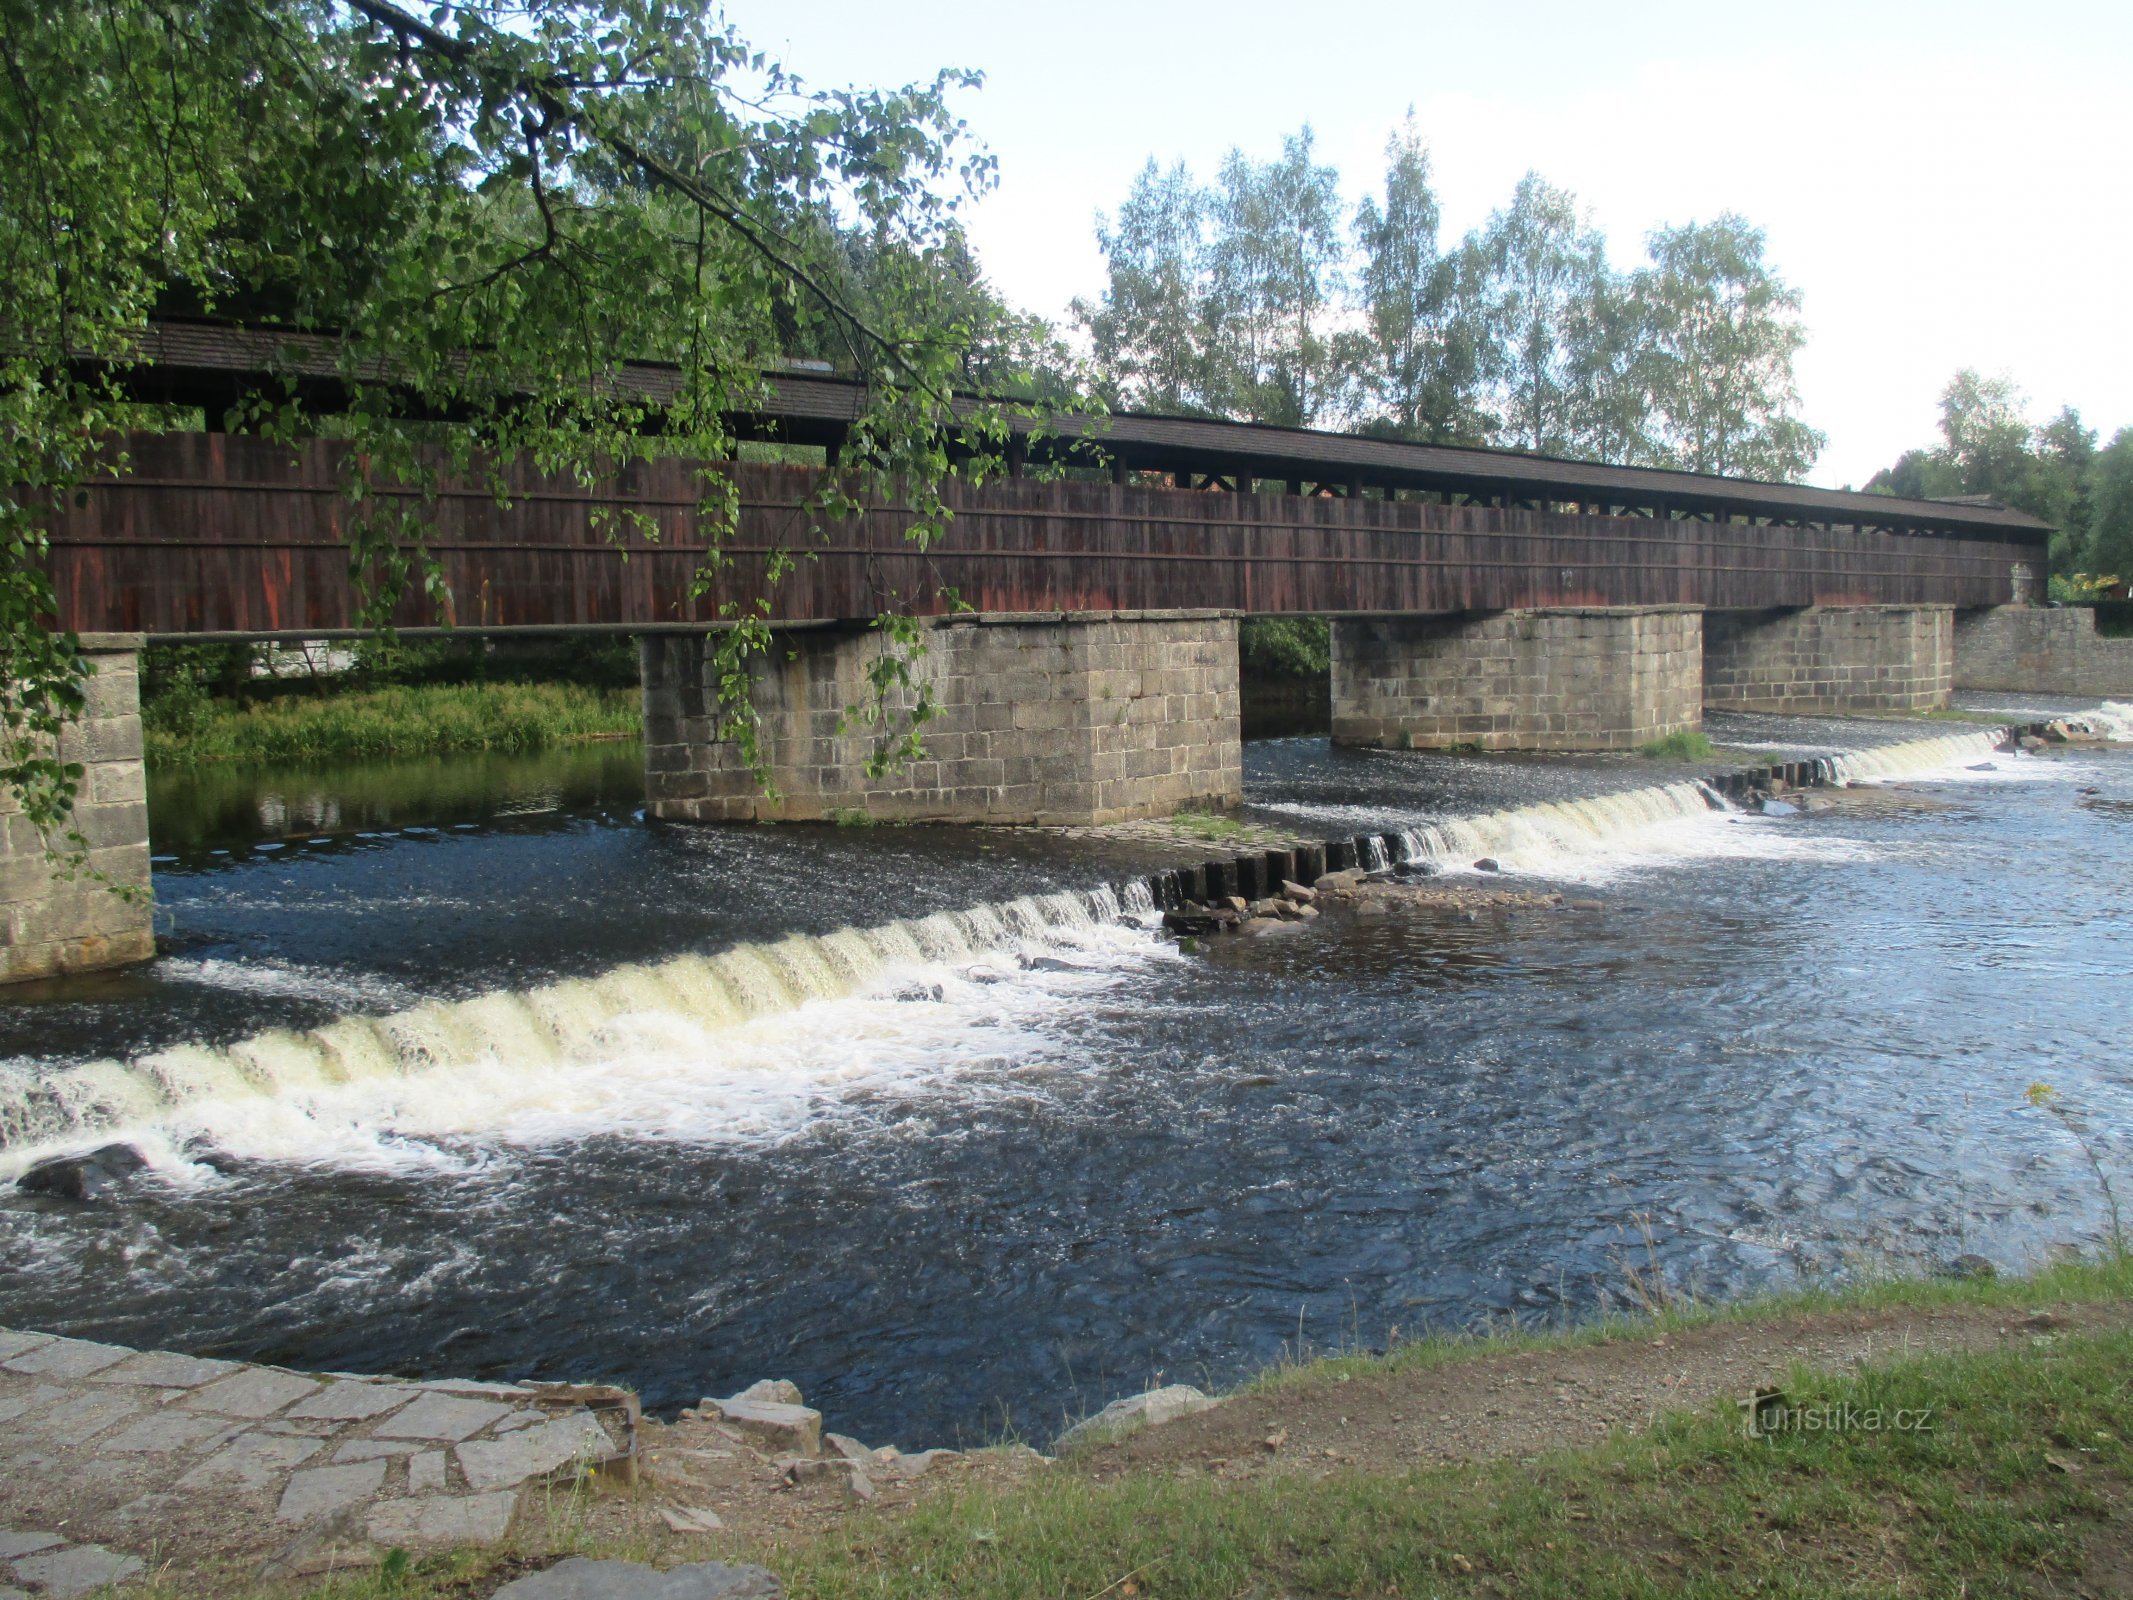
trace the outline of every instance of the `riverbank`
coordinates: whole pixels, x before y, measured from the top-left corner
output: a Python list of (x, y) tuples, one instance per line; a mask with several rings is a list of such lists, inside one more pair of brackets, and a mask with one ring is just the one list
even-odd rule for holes
[(505, 682), (394, 686), (338, 690), (325, 696), (289, 695), (254, 701), (202, 697), (184, 702), (183, 715), (158, 715), (152, 705), (145, 726), (146, 758), (153, 771), (179, 771), (224, 763), (265, 766), (295, 762), (422, 756), (462, 752), (523, 752), (592, 740), (637, 738), (641, 732), (641, 706), (638, 691), (559, 682), (513, 683)]
[[(1957, 1592), (2117, 1594), (2133, 1576), (2133, 1464), (2121, 1390), (2133, 1362), (2133, 1264), (2122, 1256), (2013, 1278), (1884, 1280), (1713, 1307), (1679, 1303), (1551, 1334), (1433, 1340), (1280, 1365), (1204, 1411), (1051, 1459), (1021, 1444), (932, 1458), (778, 1437), (770, 1425), (721, 1421), (716, 1407), (671, 1424), (638, 1423), (635, 1473), (529, 1481), (506, 1527), (454, 1551), (394, 1540), (409, 1502), (345, 1493), (332, 1516), (268, 1527), (270, 1577), (241, 1539), (202, 1555), (165, 1537), (134, 1592), (163, 1596), (476, 1597), (573, 1553), (666, 1566), (706, 1559), (766, 1566), (795, 1598), (1137, 1594), (1193, 1600), (1253, 1592), (1341, 1595)], [(500, 1449), (433, 1442), (421, 1448), (486, 1460)], [(338, 1425), (349, 1434), (408, 1435), (381, 1422)], [(11, 1472), (2, 1516), (30, 1486)], [(385, 1542), (348, 1537), (368, 1521)]]

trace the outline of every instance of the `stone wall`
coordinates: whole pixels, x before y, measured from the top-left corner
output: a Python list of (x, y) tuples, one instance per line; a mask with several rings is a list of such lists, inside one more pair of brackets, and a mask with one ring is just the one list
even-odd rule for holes
[[(939, 714), (922, 728), (925, 758), (876, 778), (865, 770), (880, 741), (857, 715), (872, 699), (865, 673), (887, 646), (874, 630), (804, 630), (778, 635), (771, 657), (758, 664), (752, 692), (776, 794), (765, 794), (731, 743), (716, 738), (715, 695), (705, 681), (709, 654), (703, 635), (653, 635), (642, 639), (648, 808), (655, 818), (692, 821), (821, 820), (859, 814), (878, 819), (1085, 824), (1169, 814), (1186, 805), (1230, 806), (1243, 797), (1236, 618), (1219, 613), (1125, 613), (1105, 617), (1072, 616), (954, 619), (927, 627), (912, 675), (930, 687)], [(890, 704), (907, 707), (913, 695), (899, 689)]]
[[(22, 816), (11, 793), (0, 795), (0, 982), (12, 982), (145, 960), (154, 954), (146, 796), (137, 670), (139, 640), (129, 636), (91, 636), (83, 641), (92, 667), (83, 717), (61, 735), (60, 757), (85, 766), (73, 823), (87, 841), (89, 871), (70, 879), (55, 874), (37, 830)], [(114, 887), (135, 891), (131, 899), (113, 892)]]
[(1704, 618), (1703, 697), (1708, 708), (1800, 714), (1938, 709), (1949, 704), (1953, 670), (1953, 612), (1950, 608), (1862, 606), (1750, 612), (1707, 611)]
[(2086, 607), (2003, 606), (1957, 613), (1954, 628), (1954, 684), (1955, 688), (2036, 692), (2088, 697), (2133, 698), (2133, 638), (2106, 638), (2095, 633), (2095, 612)]
[(1701, 723), (1702, 619), (1694, 607), (1576, 608), (1336, 622), (1332, 625), (1332, 736), (1337, 743), (1395, 748), (1479, 747), (1485, 749), (1573, 750), (1629, 748)]

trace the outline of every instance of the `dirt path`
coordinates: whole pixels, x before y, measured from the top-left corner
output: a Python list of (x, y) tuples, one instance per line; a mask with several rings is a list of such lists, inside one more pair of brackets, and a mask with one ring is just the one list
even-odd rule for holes
[(2133, 1305), (2107, 1304), (2036, 1310), (1965, 1306), (1806, 1315), (1770, 1322), (1721, 1323), (1695, 1330), (1560, 1350), (1481, 1356), (1413, 1370), (1267, 1388), (1089, 1452), (1074, 1467), (1099, 1479), (1149, 1470), (1205, 1471), (1232, 1480), (1279, 1472), (1394, 1471), (1423, 1465), (1521, 1458), (1597, 1441), (1615, 1428), (1639, 1432), (1661, 1413), (1743, 1398), (1759, 1385), (1781, 1380), (1796, 1361), (1828, 1372), (1911, 1353), (1962, 1351), (2133, 1324)]

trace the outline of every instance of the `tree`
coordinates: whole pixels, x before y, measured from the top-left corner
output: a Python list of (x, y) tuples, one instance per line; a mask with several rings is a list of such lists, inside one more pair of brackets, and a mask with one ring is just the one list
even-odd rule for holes
[(1328, 324), (1341, 289), (1344, 254), (1338, 173), (1315, 160), (1313, 133), (1308, 126), (1284, 140), (1281, 158), (1265, 164), (1250, 162), (1239, 149), (1229, 152), (1208, 202), (1208, 324), (1213, 357), (1210, 392), (1228, 415), (1293, 426), (1311, 426), (1328, 411), (1339, 393)]
[(1481, 339), (1466, 298), (1460, 255), (1439, 250), (1439, 204), (1432, 183), (1430, 161), (1410, 112), (1406, 124), (1388, 140), (1383, 201), (1367, 196), (1358, 209), (1354, 229), (1359, 260), (1356, 278), (1365, 331), (1340, 351), (1358, 389), (1355, 408), (1368, 414), (1367, 431), (1436, 443), (1479, 443), (1487, 434), (1479, 403)]
[(1866, 484), (1867, 491), (1917, 498), (1983, 497), (2028, 512), (2053, 526), (2050, 562), (2054, 573), (2115, 572), (2133, 566), (2133, 443), (2124, 429), (2101, 451), (2096, 434), (2070, 406), (2039, 427), (2029, 423), (2023, 392), (2007, 374), (1987, 376), (1968, 368), (1959, 371), (1943, 390), (1940, 403), (1940, 446), (1908, 451)]
[(1765, 262), (1765, 234), (1734, 213), (1726, 213), (1709, 223), (1657, 229), (1647, 239), (1651, 264), (1634, 275), (1651, 416), (1650, 435), (1655, 458), (1664, 464), (1698, 472), (1787, 480), (1805, 476), (1826, 438), (1799, 419), (1793, 360), (1807, 337), (1799, 318), (1801, 299)]
[(1963, 494), (1988, 496), (2011, 504), (2031, 474), (2031, 426), (2024, 415), (2025, 401), (2020, 389), (2005, 375), (1985, 377), (1972, 368), (1959, 371), (1944, 390), (1940, 402), (1943, 460), (1959, 473)]
[(2089, 514), (2084, 569), (2096, 574), (2114, 576), (2123, 581), (2133, 580), (2133, 428), (2119, 429), (2108, 445), (2094, 455), (2089, 481)]
[[(951, 438), (998, 439), (997, 410), (958, 424), (950, 391), (970, 341), (966, 291), (942, 265), (958, 206), (994, 177), (948, 104), (968, 73), (890, 91), (808, 89), (705, 11), (654, 0), (452, 0), (417, 12), (380, 0), (0, 0), (0, 269), (9, 287), (8, 334), (0, 355), (0, 772), (47, 838), (67, 820), (79, 771), (55, 758), (52, 741), (83, 701), (79, 641), (52, 633), (41, 509), (110, 462), (114, 433), (143, 416), (102, 373), (125, 363), (151, 312), (179, 308), (332, 335), (350, 410), (336, 425), (357, 442), (351, 561), (378, 622), (410, 583), (441, 590), (441, 569), (426, 553), (422, 500), (368, 492), (391, 483), (431, 491), (444, 470), (475, 471), (526, 452), (585, 477), (653, 449), (716, 459), (732, 454), (726, 418), (758, 394), (765, 360), (813, 348), (867, 381), (847, 456), (906, 486), (921, 541), (939, 529)], [(759, 606), (722, 593), (716, 551), (698, 580), (734, 625), (719, 636), (729, 724), (755, 759), (742, 664), (767, 641)], [(608, 380), (633, 357), (678, 361), (684, 380), (649, 439), (647, 405)], [(241, 421), (284, 436), (310, 426), (297, 399), (260, 395)], [(735, 516), (730, 485), (714, 472), (703, 479), (702, 527), (716, 544)], [(817, 503), (825, 520), (856, 504), (839, 481)]]
[(1590, 421), (1579, 404), (1577, 373), (1583, 365), (1576, 342), (1583, 322), (1579, 308), (1598, 294), (1608, 274), (1602, 237), (1580, 220), (1573, 197), (1529, 171), (1520, 181), (1509, 206), (1495, 212), (1473, 243), (1480, 312), (1489, 340), (1483, 360), (1493, 395), (1498, 442), (1543, 454), (1569, 454)]
[(1099, 214), (1096, 234), (1107, 265), (1108, 283), (1100, 302), (1074, 301), (1074, 318), (1088, 330), (1105, 397), (1111, 404), (1158, 412), (1187, 413), (1207, 410), (1206, 331), (1203, 323), (1205, 196), (1182, 161), (1164, 171), (1152, 157), (1138, 176), (1114, 223)]

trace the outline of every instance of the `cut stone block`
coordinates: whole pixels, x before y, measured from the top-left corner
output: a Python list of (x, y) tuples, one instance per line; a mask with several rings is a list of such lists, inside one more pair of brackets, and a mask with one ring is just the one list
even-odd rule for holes
[(13, 1569), (17, 1580), (29, 1584), (46, 1600), (72, 1600), (104, 1586), (120, 1583), (143, 1572), (145, 1563), (135, 1557), (119, 1554), (95, 1545), (84, 1545), (18, 1560)]
[(366, 1530), (373, 1543), (386, 1547), (411, 1548), (493, 1543), (505, 1537), (518, 1502), (515, 1492), (461, 1496), (432, 1495), (389, 1501), (370, 1509)]
[(315, 1381), (269, 1368), (244, 1368), (193, 1393), (179, 1403), (186, 1407), (232, 1417), (255, 1419), (269, 1416), (320, 1388)]
[(469, 1486), (477, 1491), (507, 1488), (553, 1471), (581, 1457), (596, 1460), (611, 1453), (614, 1447), (607, 1433), (595, 1418), (581, 1412), (516, 1432), (499, 1439), (460, 1444), (456, 1452)]
[(277, 1507), (277, 1519), (286, 1522), (303, 1522), (330, 1515), (377, 1493), (383, 1486), (386, 1464), (382, 1459), (361, 1463), (301, 1470), (291, 1474)]
[(821, 1438), (821, 1414), (812, 1408), (768, 1401), (743, 1400), (736, 1398), (713, 1402), (723, 1420), (758, 1442), (779, 1452), (810, 1456), (818, 1454)]
[(82, 1379), (113, 1365), (133, 1353), (124, 1347), (65, 1338), (54, 1338), (0, 1363), (9, 1370), (28, 1375), (67, 1380)]
[(414, 1386), (345, 1381), (335, 1383), (291, 1407), (286, 1414), (290, 1419), (344, 1421), (365, 1420), (396, 1408), (416, 1398), (422, 1391)]
[(165, 1389), (192, 1389), (237, 1370), (239, 1363), (166, 1352), (139, 1352), (94, 1374), (94, 1382), (136, 1384)]

